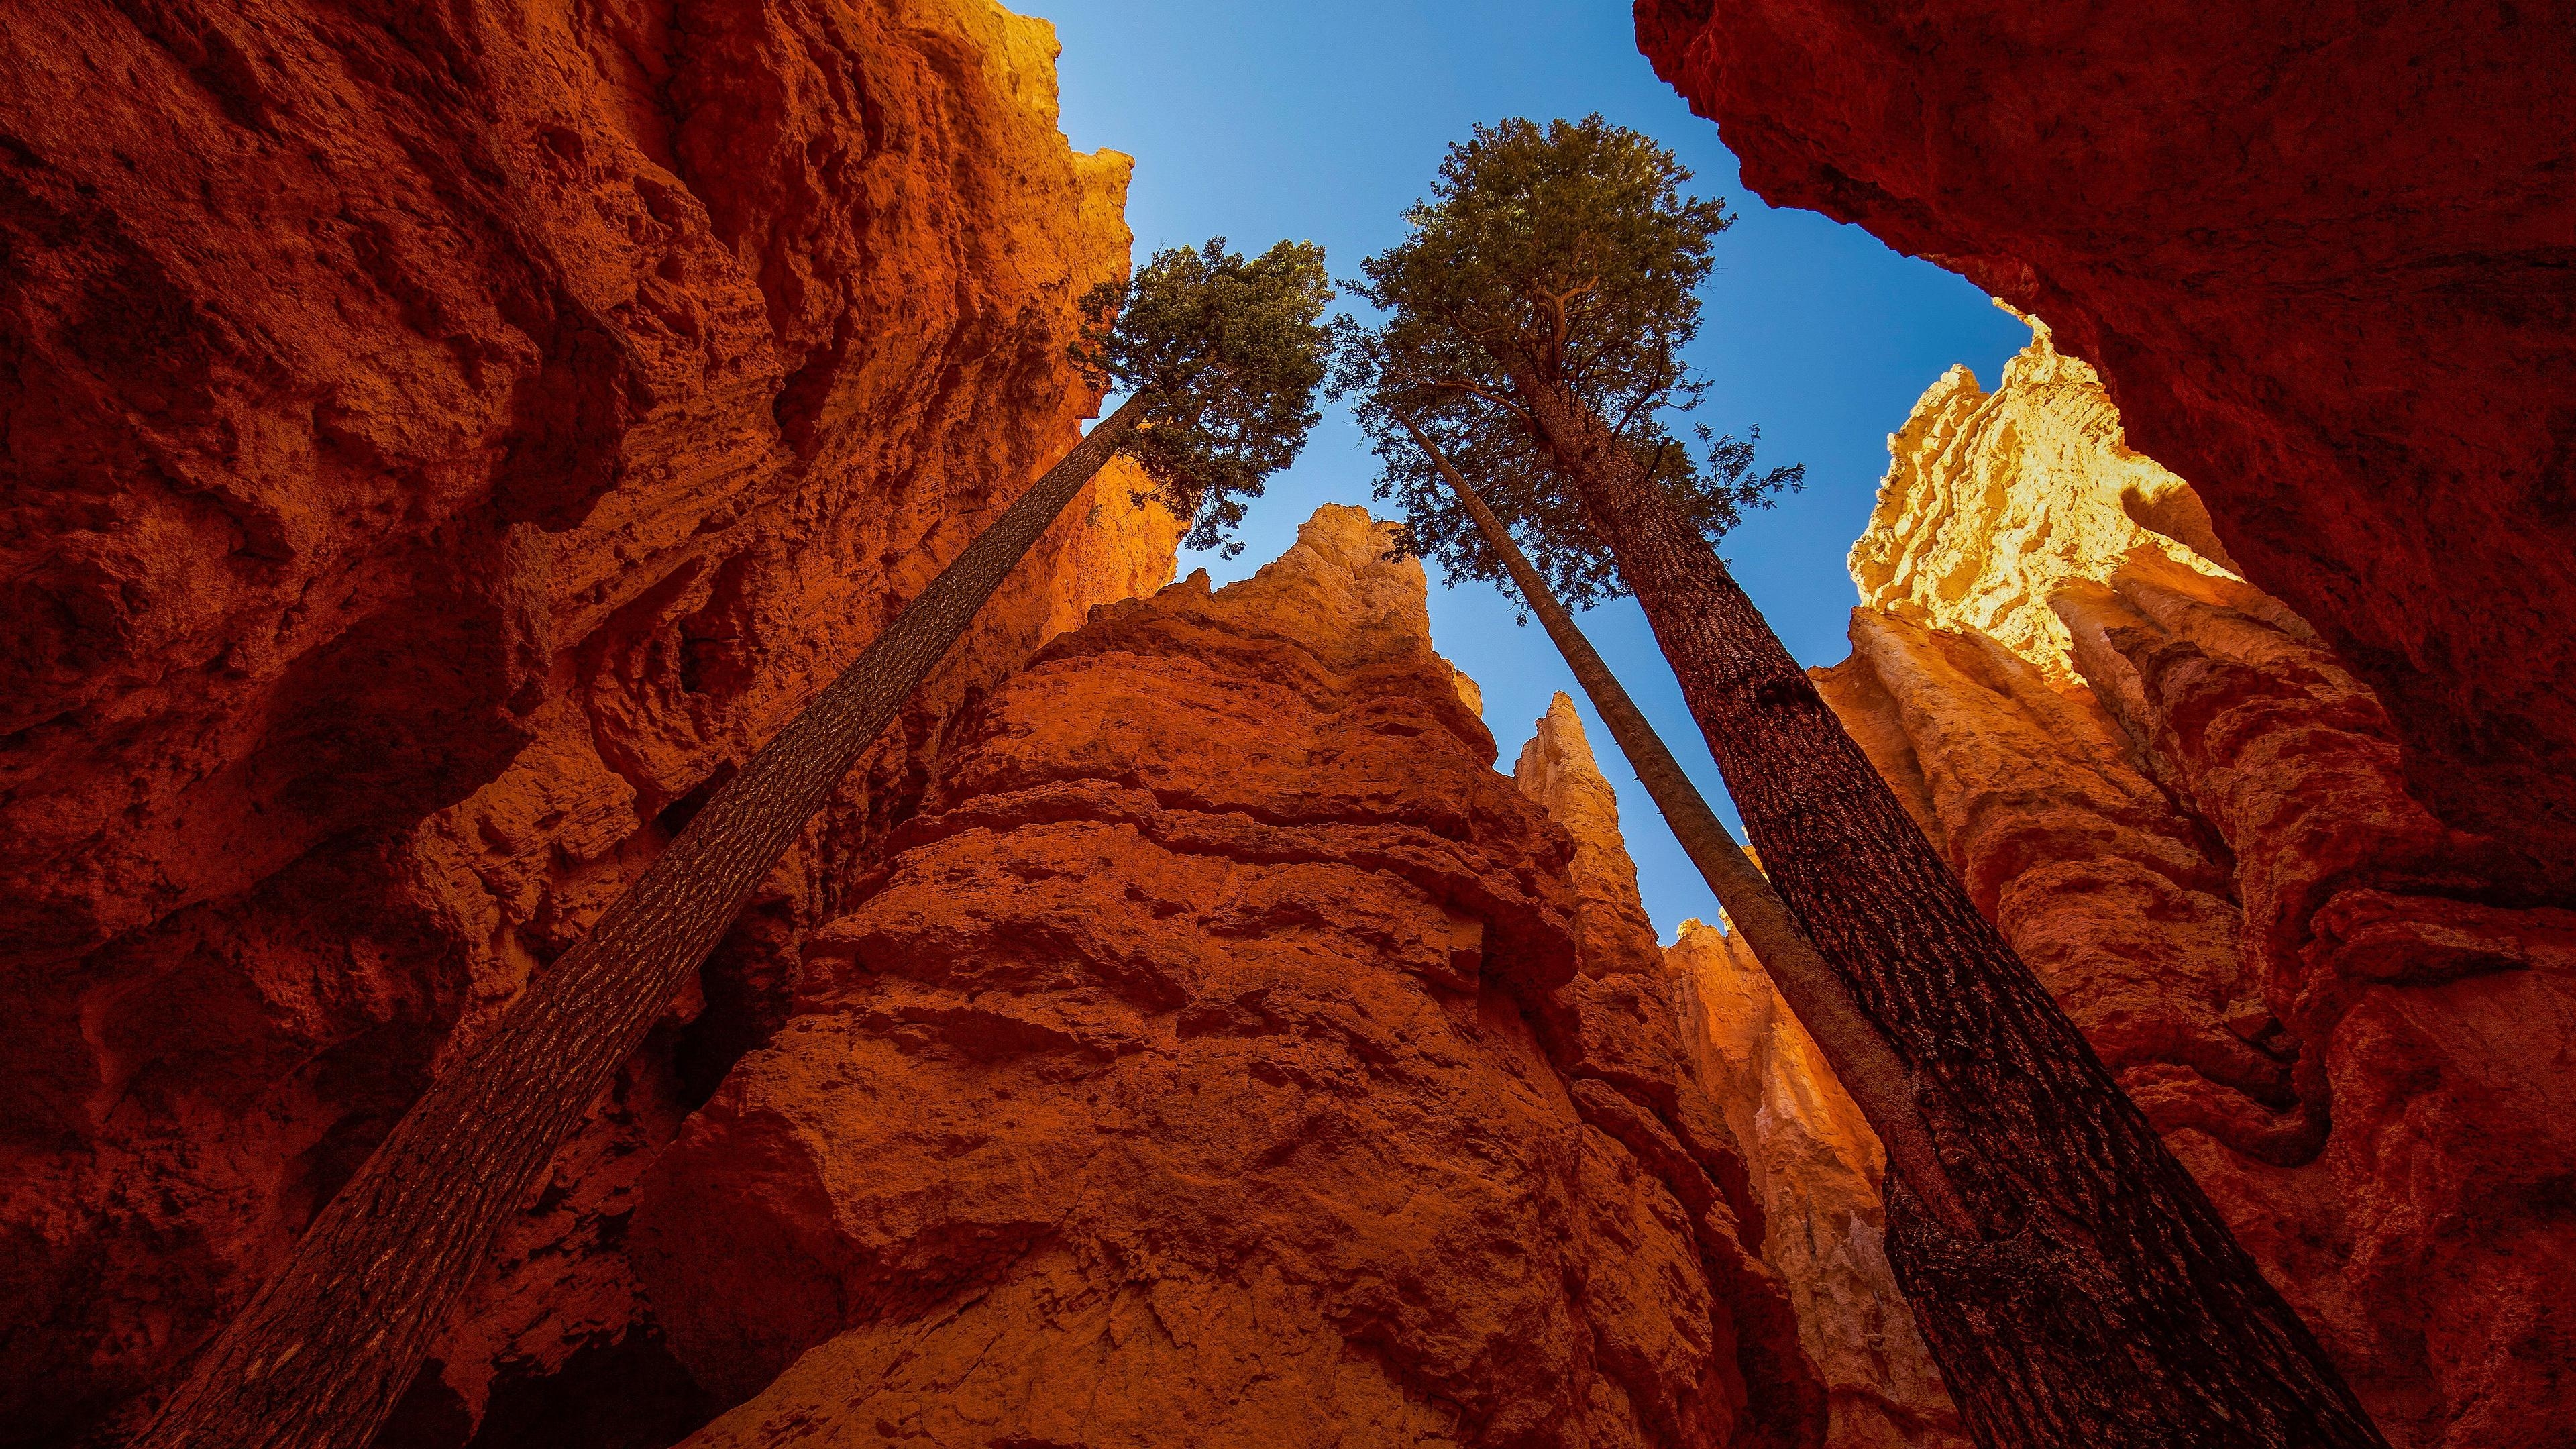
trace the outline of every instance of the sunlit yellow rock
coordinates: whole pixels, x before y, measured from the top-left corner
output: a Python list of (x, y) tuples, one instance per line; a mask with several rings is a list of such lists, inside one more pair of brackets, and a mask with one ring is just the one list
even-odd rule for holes
[(2204, 507), (2183, 479), (2125, 446), (2119, 415), (2091, 365), (2056, 352), (2046, 326), (2033, 321), (2033, 343), (2005, 366), (1999, 388), (1986, 393), (1965, 365), (1954, 366), (1922, 396), (1902, 429), (1888, 439), (1892, 462), (1868, 526), (1848, 558), (1863, 604), (1933, 628), (1973, 628), (2003, 644), (2059, 684), (2073, 679), (2070, 634), (2049, 607), (2049, 595), (2069, 579), (2100, 580), (2142, 547), (2203, 573), (2232, 573), (2232, 563), (2212, 533)]

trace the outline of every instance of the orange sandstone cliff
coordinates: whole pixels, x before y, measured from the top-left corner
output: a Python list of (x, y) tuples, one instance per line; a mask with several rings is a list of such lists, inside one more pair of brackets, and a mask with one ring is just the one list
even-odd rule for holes
[(2044, 327), (1988, 395), (1960, 368), (1933, 386), (1891, 445), (1893, 466), (1852, 566), (1865, 603), (1853, 616), (1853, 659), (1818, 675), (1819, 686), (1991, 915), (2052, 989), (2340, 1363), (2394, 1442), (2412, 1449), (2489, 1449), (2576, 1441), (2576, 1208), (2567, 1173), (2576, 1152), (2576, 912), (2504, 906), (2521, 863), (2491, 839), (2447, 828), (2410, 788), (2397, 728), (2377, 696), (2297, 614), (2234, 574), (2188, 484), (2128, 448), (2119, 416), (2089, 365), (2060, 354)]
[(644, 1180), (634, 1255), (690, 1374), (745, 1403), (691, 1441), (714, 1449), (818, 1435), (837, 1443), (1798, 1445), (1817, 1443), (1824, 1412), (1733, 1136), (1689, 1065), (1670, 980), (1635, 934), (1604, 951), (1618, 903), (1580, 887), (1573, 839), (1491, 768), (1495, 745), (1428, 640), (1421, 565), (1383, 557), (1392, 531), (1353, 508), (1325, 507), (1256, 578), (1211, 592), (1204, 575), (1095, 615), (989, 696), (943, 754), (921, 812), (894, 832), (887, 864), (805, 948), (791, 1018), (731, 1076)]
[(1781, 1273), (1796, 1311), (1800, 1342), (1828, 1390), (1828, 1449), (1966, 1449), (1958, 1418), (1884, 1258), (1883, 1155), (1875, 1137), (1739, 937), (1687, 921), (1673, 946), (1661, 950), (1638, 901), (1635, 870), (1621, 834), (1615, 795), (1596, 762), (1570, 697), (1559, 693), (1518, 760), (1516, 776), (1522, 791), (1545, 806), (1573, 840), (1578, 930), (1588, 955), (1615, 949), (1632, 972), (1659, 972), (1667, 979), (1691, 1068), (1743, 1148), (1750, 1194), (1764, 1209), (1763, 1259)]
[[(64, 1443), (130, 1424), (428, 1081), (650, 859), (723, 773), (781, 724), (1054, 455), (1095, 401), (1064, 359), (1081, 290), (1126, 266), (1125, 158), (1071, 154), (1055, 127), (1051, 31), (982, 0), (387, 7), (66, 1), (0, 8), (0, 381), (12, 470), (0, 547), (10, 629), (0, 659), (0, 992), (11, 1034), (0, 1077), (0, 1443)], [(675, 1366), (621, 1251), (641, 1168), (740, 1055), (783, 1021), (803, 936), (841, 914), (962, 706), (1088, 608), (1168, 581), (1175, 528), (1112, 474), (1072, 509), (786, 861), (557, 1166), (397, 1418), (395, 1440), (542, 1439), (569, 1416), (609, 1442), (687, 1428), (711, 1407)]]
[(1885, 1257), (1884, 1155), (1877, 1140), (1740, 935), (1694, 920), (1685, 922), (1665, 958), (1681, 989), (1686, 1032), (1699, 1068), (1744, 1146), (1771, 1229), (1763, 1253), (1789, 1284), (1804, 1345), (1826, 1381), (1832, 1413), (1830, 1449), (1965, 1449), (1969, 1441)]
[(2068, 353), (2097, 366), (2139, 449), (2192, 481), (2244, 577), (2299, 611), (2346, 670), (2377, 693), (2407, 790), (2446, 825), (2490, 835), (2517, 860), (2517, 898), (2576, 905), (2576, 634), (2564, 623), (2576, 598), (2576, 289), (2567, 282), (2576, 213), (2576, 29), (2562, 7), (2513, 4), (2376, 7), (2294, 0), (2251, 6), (2156, 0), (2107, 7), (1993, 0), (1901, 7), (1822, 0), (1635, 0), (1636, 36), (1657, 71), (1718, 126), (1749, 187), (1776, 205), (1812, 207), (1955, 271), (2056, 328)]
[[(0, 686), (0, 1445), (118, 1443), (416, 1095), (653, 857), (698, 804), (1074, 437), (1096, 400), (1064, 358), (1081, 292), (1126, 266), (1125, 158), (1073, 155), (1055, 128), (1051, 31), (982, 0), (706, 0), (543, 7), (64, 0), (0, 11), (0, 392), (9, 436)], [(510, 1226), (385, 1432), (385, 1449), (907, 1441), (1952, 1446), (1957, 1426), (1879, 1258), (1876, 1147), (1737, 942), (1699, 926), (1658, 950), (1601, 776), (1567, 708), (1504, 777), (1467, 682), (1430, 648), (1421, 576), (1357, 510), (1328, 509), (1255, 581), (1169, 586), (1177, 527), (1115, 467), (1046, 539), (778, 869)], [(1869, 602), (1827, 690), (1879, 764), (2411, 1449), (2575, 1438), (2572, 916), (2532, 906), (2576, 839), (2566, 808), (2562, 629), (2517, 652), (2472, 620), (2566, 597), (2541, 458), (2560, 417), (2404, 403), (2376, 434), (2319, 398), (2329, 352), (2372, 399), (2407, 348), (2288, 262), (2258, 271), (2317, 325), (2174, 300), (2206, 231), (2177, 222), (2158, 272), (2017, 234), (1953, 251), (2125, 377), (2133, 413), (2212, 501), (2128, 449), (2096, 374), (2040, 339), (1991, 396), (1954, 372), (1916, 410), (1856, 570)], [(2348, 250), (2377, 268), (2449, 254), (2435, 400), (2516, 368), (2537, 396), (2564, 368), (2540, 336), (2565, 300), (2496, 274), (2523, 251), (2428, 253), (2437, 206)], [(1833, 194), (1909, 247), (1993, 222), (1904, 195), (1896, 167)], [(1662, 0), (1687, 86), (1723, 105), (1708, 35), (1786, 6)], [(2247, 340), (2297, 336), (2296, 365), (2250, 382)], [(1785, 162), (1747, 144), (1748, 176), (1782, 186)], [(2511, 485), (2463, 504), (2478, 467)]]

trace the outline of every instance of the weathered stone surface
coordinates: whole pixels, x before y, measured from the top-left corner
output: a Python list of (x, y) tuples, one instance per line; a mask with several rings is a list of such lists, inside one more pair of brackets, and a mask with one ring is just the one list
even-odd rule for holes
[[(2308, 633), (2246, 585), (2137, 559), (2092, 588), (2071, 584), (2059, 597), (2089, 674), (2134, 677), (2137, 695), (2114, 705), (2233, 852), (2245, 920), (2242, 957), (2283, 1037), (2256, 1017), (2257, 1042), (2298, 1049), (2290, 1080), (2316, 1129), (2295, 1139), (2306, 1152), (2242, 1156), (2243, 1177), (2214, 1193), (2287, 1283), (2306, 1288), (2310, 1316), (2397, 1435), (2450, 1449), (2576, 1440), (2576, 1309), (2559, 1289), (2576, 1271), (2576, 1204), (2561, 1187), (2576, 1153), (2576, 1066), (2566, 1047), (2576, 1018), (2576, 912), (2507, 908), (2517, 863), (2489, 842), (2448, 829), (2407, 792), (2394, 730), (2375, 697)], [(2306, 1170), (2265, 1174), (2256, 1161)]]
[[(2576, 1073), (2565, 1044), (2576, 1010), (2576, 913), (2510, 905), (2530, 890), (2517, 855), (2445, 825), (2410, 791), (2395, 727), (2377, 698), (2292, 611), (2186, 546), (2187, 507), (2127, 508), (2138, 472), (2103, 398), (2041, 337), (1989, 399), (1954, 371), (1916, 409), (1854, 569), (1875, 604), (1854, 613), (1854, 657), (1817, 681), (1988, 911), (2052, 988), (2342, 1365), (2397, 1444), (2466, 1449), (2576, 1440), (2576, 1318), (2547, 1284), (2576, 1270), (2576, 1203), (2564, 1191)], [(2033, 605), (2049, 608), (2058, 629), (2032, 626)]]
[(2191, 479), (2247, 578), (2297, 609), (2396, 715), (2408, 788), (2449, 825), (2494, 835), (2552, 877), (2556, 905), (2576, 900), (2576, 633), (2564, 626), (2576, 585), (2576, 305), (2566, 268), (2575, 224), (2576, 30), (2561, 13), (2515, 5), (2354, 9), (2306, 0), (2250, 8), (2161, 0), (2111, 9), (1995, 0), (1927, 7), (1865, 6), (1830, 0), (1638, 0), (1637, 36), (1658, 71), (1719, 126), (1750, 187), (1774, 204), (1812, 207), (1951, 268), (2056, 329), (2062, 346), (2101, 367), (2137, 448)]
[[(1519, 757), (1516, 782), (1572, 836), (1577, 928), (1584, 972), (1621, 978), (1614, 985), (1655, 984), (1650, 997), (1679, 1024), (1679, 1051), (1689, 1070), (1665, 1072), (1716, 1116), (1742, 1153), (1744, 1194), (1761, 1207), (1761, 1257), (1781, 1274), (1796, 1312), (1800, 1343), (1828, 1390), (1830, 1449), (1965, 1449), (1956, 1413), (1911, 1320), (1883, 1254), (1882, 1154), (1873, 1135), (1740, 940), (1689, 921), (1672, 947), (1662, 950), (1638, 900), (1635, 870), (1621, 834), (1615, 793), (1598, 767), (1569, 696), (1559, 693)], [(1605, 1013), (1621, 1030), (1603, 1035), (1627, 1043), (1663, 1041), (1663, 1033)]]
[(1690, 1077), (1666, 980), (1593, 971), (1578, 940), (1572, 842), (1490, 768), (1495, 747), (1425, 635), (1420, 565), (1381, 558), (1388, 533), (1356, 510), (1329, 507), (1257, 578), (1211, 593), (1203, 576), (1096, 615), (995, 691), (941, 762), (921, 815), (898, 830), (882, 880), (809, 944), (789, 1023), (742, 1062), (647, 1176), (636, 1254), (679, 1357), (701, 1381), (752, 1396), (693, 1443), (1165, 1444), (1814, 1444), (1824, 1413), (1778, 1278), (1755, 1257), (1736, 1147)]
[(1920, 397), (1902, 429), (1890, 438), (1891, 467), (1866, 530), (1850, 551), (1850, 568), (1865, 606), (1910, 622), (1983, 634), (2024, 658), (2054, 683), (2073, 680), (2072, 636), (2050, 606), (2050, 596), (2066, 579), (2104, 577), (2142, 547), (2190, 566), (2232, 568), (2190, 486), (2157, 462), (2127, 449), (2120, 417), (2091, 365), (2059, 354), (2045, 325), (2034, 322), (2032, 344), (2007, 363), (1998, 389), (1987, 394), (1965, 366), (1955, 366)]
[(1685, 1030), (1701, 1080), (1720, 1103), (1751, 1167), (1753, 1188), (1766, 1211), (1765, 1260), (1782, 1273), (1797, 1309), (1802, 1344), (1828, 1386), (1832, 1449), (1965, 1449), (1969, 1441), (1884, 1257), (1883, 1153), (1872, 1132), (1740, 937), (1694, 920), (1686, 922), (1663, 959), (1681, 988)]
[(1516, 760), (1514, 776), (1523, 793), (1540, 804), (1576, 842), (1572, 869), (1578, 892), (1577, 925), (1588, 968), (1604, 973), (1651, 973), (1661, 954), (1638, 892), (1635, 868), (1621, 836), (1615, 791), (1600, 772), (1570, 697), (1559, 691)]
[[(1050, 32), (981, 0), (391, 8), (68, 2), (0, 10), (0, 337), (13, 474), (0, 550), (12, 630), (0, 656), (0, 991), (13, 1041), (0, 1072), (0, 1440), (45, 1442), (119, 1422), (235, 1304), (434, 1072), (656, 852), (715, 778), (777, 728), (1074, 435), (1094, 399), (1063, 357), (1080, 291), (1125, 265), (1124, 157), (1072, 155), (1054, 126)], [(1174, 530), (1111, 475), (1038, 547), (952, 662), (793, 854), (559, 1167), (406, 1411), (431, 1443), (528, 1378), (650, 1346), (617, 1246), (634, 1172), (737, 1055), (781, 1018), (798, 934), (839, 910), (961, 703), (1095, 603), (1165, 583)]]
[(1820, 687), (1967, 881), (1972, 895), (2058, 993), (2105, 1061), (2161, 1127), (2201, 1126), (2243, 1150), (2290, 1158), (2313, 1152), (2323, 1118), (2297, 1110), (2286, 1063), (2253, 1044), (2275, 1028), (2236, 946), (2243, 925), (2225, 844), (2145, 773), (2159, 768), (2087, 688), (2055, 601), (2071, 582), (2106, 577), (2135, 557), (2196, 575), (2224, 575), (2198, 501), (2183, 480), (2126, 447), (2120, 417), (2088, 364), (2059, 354), (2046, 327), (2039, 327), (1990, 395), (1960, 366), (1933, 384), (1890, 443), (1891, 469), (1850, 563), (1865, 606), (1852, 619), (1853, 659), (1817, 677)]

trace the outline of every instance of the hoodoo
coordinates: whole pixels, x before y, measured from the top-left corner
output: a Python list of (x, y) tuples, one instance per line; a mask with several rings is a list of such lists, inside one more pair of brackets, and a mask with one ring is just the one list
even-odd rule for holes
[(1827, 1449), (1963, 1449), (1969, 1441), (1885, 1259), (1884, 1152), (1738, 931), (1690, 919), (1664, 953), (1683, 1006), (1684, 1030), (1695, 1060), (1743, 1146), (1771, 1230), (1764, 1239), (1764, 1256), (1785, 1278), (1798, 1311), (1802, 1342), (1826, 1383), (1833, 1417)]
[(1563, 786), (1522, 780), (1580, 831), (1572, 839), (1491, 767), (1495, 747), (1428, 638), (1421, 565), (1386, 558), (1393, 530), (1332, 505), (1255, 578), (1211, 592), (1203, 575), (1096, 615), (996, 691), (962, 731), (854, 909), (807, 944), (791, 1016), (770, 1045), (747, 1058), (647, 1178), (634, 1228), (639, 1267), (692, 1376), (746, 1402), (694, 1442), (755, 1447), (818, 1432), (841, 1444), (1153, 1442), (1177, 1422), (1207, 1443), (1250, 1446), (1363, 1443), (1814, 1444), (1823, 1408), (1736, 1144), (1684, 1052), (1672, 986), (1628, 887), (1585, 863), (1620, 846)]
[[(1067, 0), (1083, 105), (1059, 116), (1056, 30), (987, 0), (622, 0), (593, 4), (55, 0), (0, 8), (0, 1449), (210, 1449), (445, 1449), (2246, 1449), (2576, 1449), (2576, 427), (2576, 28), (2546, 7), (1871, 5), (1677, 0), (1452, 39), (1385, 6), (1202, 3), (1167, 25)], [(718, 839), (769, 744), (928, 594), (963, 634), (929, 672), (871, 671), (894, 718), (793, 757), (815, 812)], [(713, 858), (725, 899), (644, 950), (570, 955), (641, 880)], [(1070, 498), (1017, 563), (929, 589), (1019, 498)], [(1567, 113), (1499, 123), (1509, 66), (1566, 82)], [(1850, 557), (1786, 585), (1749, 556), (1783, 541)], [(1820, 669), (1786, 646), (1849, 613), (1850, 657)], [(1483, 125), (1460, 138), (1424, 63), (1455, 76)], [(435, 1118), (440, 1172), (382, 1144)], [(1756, 197), (1850, 220), (1921, 265)]]
[(2493, 905), (2516, 866), (2492, 841), (2446, 828), (2408, 788), (2398, 730), (2370, 688), (2289, 608), (2236, 576), (2191, 485), (2126, 445), (2121, 419), (2089, 365), (2061, 354), (2044, 326), (1988, 394), (1961, 368), (1936, 383), (1892, 441), (1893, 465), (1851, 565), (1865, 603), (1852, 617), (1853, 658), (1816, 676), (1820, 688), (1998, 925), (2044, 979), (2400, 1444), (2491, 1449), (2576, 1438), (2576, 1318), (2559, 1286), (2576, 1276), (2576, 1226), (2555, 1186), (2575, 1157), (2576, 912)]
[[(1743, 1150), (1751, 1194), (1763, 1209), (1762, 1256), (1782, 1275), (1795, 1308), (1802, 1346), (1824, 1381), (1830, 1408), (1827, 1449), (1966, 1449), (1957, 1414), (1899, 1293), (1884, 1255), (1883, 1152), (1870, 1129), (1739, 934), (1691, 920), (1661, 954), (1691, 1065)], [(1651, 950), (1655, 940), (1638, 907), (1635, 869), (1621, 832), (1615, 793), (1600, 771), (1570, 697), (1559, 693), (1518, 759), (1515, 778), (1574, 838), (1579, 927), (1586, 941), (1617, 940)]]

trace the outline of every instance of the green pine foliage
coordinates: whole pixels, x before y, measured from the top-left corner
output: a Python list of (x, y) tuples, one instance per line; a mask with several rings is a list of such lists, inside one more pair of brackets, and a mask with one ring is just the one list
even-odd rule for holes
[(1409, 417), (1478, 488), (1563, 598), (1582, 606), (1627, 592), (1607, 551), (1592, 534), (1527, 411), (1527, 389), (1544, 385), (1601, 418), (1702, 534), (1713, 539), (1803, 477), (1802, 465), (1755, 471), (1753, 441), (1688, 427), (1697, 449), (1673, 431), (1708, 389), (1679, 356), (1697, 334), (1714, 239), (1732, 223), (1721, 202), (1684, 195), (1690, 174), (1665, 147), (1594, 115), (1579, 122), (1506, 120), (1451, 146), (1429, 199), (1408, 209), (1409, 237), (1362, 263), (1363, 278), (1342, 285), (1383, 314), (1378, 327), (1336, 317), (1332, 396), (1350, 399), (1384, 466), (1375, 496), (1401, 502), (1413, 550), (1439, 563), (1451, 581), (1472, 576), (1511, 590), (1506, 571), (1402, 427)]
[[(1221, 237), (1199, 247), (1162, 250), (1125, 282), (1104, 283), (1084, 298), (1092, 320), (1072, 352), (1095, 383), (1142, 395), (1147, 406), (1141, 422), (1120, 446), (1155, 480), (1176, 516), (1195, 521), (1185, 546), (1213, 548), (1243, 520), (1246, 499), (1260, 496), (1265, 478), (1294, 461), (1315, 422), (1314, 393), (1325, 377), (1332, 337), (1321, 316), (1334, 296), (1320, 245), (1282, 241), (1254, 259), (1228, 252)], [(1241, 542), (1228, 542), (1226, 556), (1241, 552)]]

